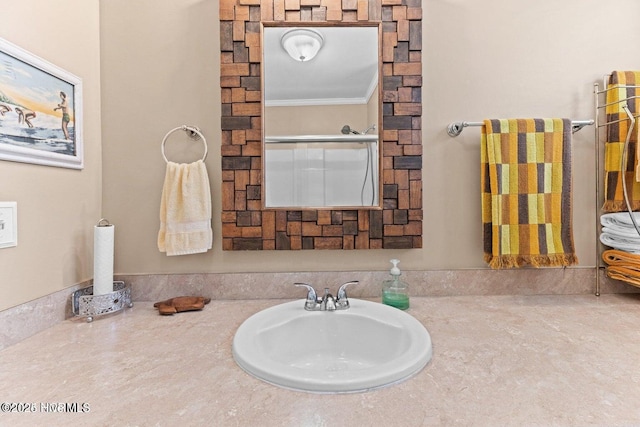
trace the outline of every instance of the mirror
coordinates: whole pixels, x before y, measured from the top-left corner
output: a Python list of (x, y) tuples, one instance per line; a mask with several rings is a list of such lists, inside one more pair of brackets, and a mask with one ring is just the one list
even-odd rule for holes
[[(275, 0), (248, 1), (242, 0), (220, 0), (221, 190), (222, 247), (224, 251), (254, 250), (377, 249), (406, 249), (422, 247), (423, 198), (422, 193), (422, 9), (421, 2), (416, 0), (385, 2), (378, 0), (303, 2)], [(378, 141), (379, 172), (378, 207), (338, 207), (313, 209), (308, 207), (267, 207), (265, 193), (265, 107), (265, 85), (271, 87), (264, 75), (264, 29), (303, 26), (319, 30), (340, 26), (354, 28), (369, 27), (377, 29), (378, 69)], [(335, 135), (346, 123), (359, 132), (364, 130), (342, 120), (329, 133)], [(287, 118), (286, 122), (303, 121), (310, 125), (316, 122), (306, 115), (301, 119)], [(308, 65), (322, 57), (316, 56)], [(294, 86), (287, 81), (284, 87)], [(343, 64), (333, 64), (338, 69)]]
[[(263, 118), (264, 206), (268, 208), (306, 207), (310, 208), (337, 207), (380, 208), (380, 147), (378, 136), (380, 132), (379, 49), (379, 25), (371, 26), (324, 26), (306, 27), (266, 26), (263, 30), (263, 77), (264, 81)], [(311, 51), (319, 46), (317, 53)]]

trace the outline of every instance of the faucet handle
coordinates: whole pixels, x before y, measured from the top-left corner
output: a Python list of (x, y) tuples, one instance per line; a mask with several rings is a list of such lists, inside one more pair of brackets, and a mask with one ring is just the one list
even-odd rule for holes
[(314, 288), (310, 285), (303, 283), (295, 283), (294, 286), (301, 287), (305, 287), (308, 291), (305, 304), (305, 308), (308, 309), (314, 309), (318, 303), (317, 293), (316, 292)]
[(359, 281), (351, 281), (345, 283), (341, 285), (338, 291), (336, 299), (336, 305), (339, 307), (344, 308), (348, 308), (349, 306), (348, 295), (347, 297), (346, 289), (349, 285), (358, 284), (359, 284)]
[(355, 285), (359, 284), (359, 281), (349, 281), (351, 282), (347, 282), (341, 285), (338, 291), (337, 296), (339, 298), (347, 298), (346, 289), (349, 285)]

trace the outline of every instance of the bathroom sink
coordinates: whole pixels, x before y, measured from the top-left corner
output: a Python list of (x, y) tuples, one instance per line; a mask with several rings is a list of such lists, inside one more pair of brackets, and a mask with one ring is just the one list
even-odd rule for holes
[(406, 312), (378, 303), (350, 298), (350, 309), (337, 311), (305, 311), (304, 300), (289, 302), (268, 308), (250, 317), (238, 328), (233, 341), (233, 356), (238, 365), (248, 373), (262, 380), (282, 387), (310, 392), (341, 393), (365, 391), (399, 382), (412, 376), (425, 367), (432, 357), (432, 345), (430, 335), (422, 324)]

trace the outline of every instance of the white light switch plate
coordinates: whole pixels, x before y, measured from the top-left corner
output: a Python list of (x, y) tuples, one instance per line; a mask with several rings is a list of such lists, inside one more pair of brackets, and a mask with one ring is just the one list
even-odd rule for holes
[(0, 248), (4, 248), (17, 246), (17, 202), (0, 202)]

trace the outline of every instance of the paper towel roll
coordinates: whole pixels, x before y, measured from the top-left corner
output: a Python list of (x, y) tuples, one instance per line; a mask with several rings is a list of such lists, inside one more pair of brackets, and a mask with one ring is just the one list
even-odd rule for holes
[(99, 225), (94, 227), (94, 270), (93, 295), (101, 295), (113, 292), (113, 275), (114, 253), (114, 226), (110, 224), (108, 225)]

